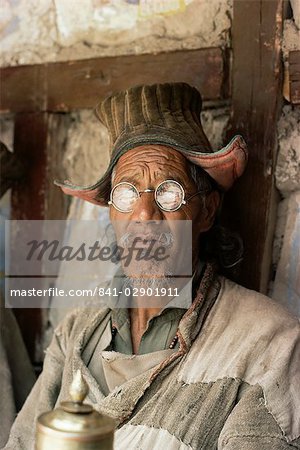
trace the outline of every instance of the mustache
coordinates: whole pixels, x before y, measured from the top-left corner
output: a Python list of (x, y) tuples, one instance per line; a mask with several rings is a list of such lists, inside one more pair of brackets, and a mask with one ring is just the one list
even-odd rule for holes
[(153, 240), (156, 244), (157, 243), (166, 248), (172, 248), (174, 241), (174, 236), (172, 232), (161, 232), (157, 233), (149, 232), (142, 232), (144, 231), (135, 232), (129, 231), (122, 235), (119, 240), (119, 244), (123, 247), (128, 247), (132, 246), (135, 239), (138, 238), (142, 239), (146, 243), (150, 244)]

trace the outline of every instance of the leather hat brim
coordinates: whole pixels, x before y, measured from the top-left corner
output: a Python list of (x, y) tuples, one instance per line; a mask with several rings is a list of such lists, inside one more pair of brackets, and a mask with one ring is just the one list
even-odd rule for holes
[[(221, 190), (226, 191), (230, 189), (234, 183), (236, 179), (240, 177), (244, 171), (247, 164), (248, 152), (246, 144), (243, 138), (239, 134), (230, 141), (228, 145), (216, 152), (204, 153), (197, 151), (185, 150), (176, 148), (176, 150), (182, 153), (187, 159), (207, 172), (210, 176), (217, 184)], [(116, 155), (111, 161), (107, 170), (100, 180), (90, 186), (80, 186), (74, 185), (67, 181), (63, 182), (55, 181), (54, 183), (61, 188), (65, 194), (78, 197), (84, 200), (100, 206), (108, 206), (108, 204), (111, 188), (111, 175), (113, 168), (121, 155), (125, 153), (121, 153), (120, 155)]]

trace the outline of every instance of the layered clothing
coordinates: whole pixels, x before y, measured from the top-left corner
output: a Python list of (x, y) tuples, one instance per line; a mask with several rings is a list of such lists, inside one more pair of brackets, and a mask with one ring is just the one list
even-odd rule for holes
[[(44, 369), (13, 427), (6, 450), (33, 450), (35, 422), (39, 414), (57, 407), (61, 401), (69, 399), (69, 387), (75, 373), (79, 369), (90, 387), (87, 401), (98, 411), (113, 417), (117, 423), (114, 448), (118, 450), (128, 449), (159, 450), (163, 448), (174, 450), (198, 449), (213, 450), (279, 450), (299, 448), (300, 421), (299, 374), (300, 351), (299, 322), (279, 305), (259, 293), (245, 289), (223, 277), (213, 275), (210, 265), (206, 270), (193, 303), (180, 319), (177, 332), (178, 344), (176, 348), (166, 348), (146, 354), (130, 355), (114, 351), (110, 347), (112, 340), (112, 312), (109, 308), (98, 311), (87, 309), (71, 313), (56, 329), (52, 342), (46, 353)], [(98, 365), (89, 365), (96, 349), (100, 370), (96, 370)], [(102, 380), (106, 380), (106, 387), (101, 386)]]

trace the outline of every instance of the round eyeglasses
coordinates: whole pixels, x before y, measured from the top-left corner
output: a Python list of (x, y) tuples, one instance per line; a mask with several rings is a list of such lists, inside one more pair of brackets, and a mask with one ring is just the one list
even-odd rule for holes
[[(110, 196), (110, 200), (108, 204), (113, 206), (117, 210), (124, 213), (132, 212), (136, 202), (140, 197), (141, 193), (147, 193), (154, 192), (155, 202), (162, 211), (173, 212), (179, 209), (182, 205), (186, 204), (185, 196), (185, 192), (181, 184), (174, 180), (165, 180), (158, 185), (155, 189), (147, 189), (140, 191), (132, 184), (128, 182), (121, 182), (115, 185), (112, 190)], [(189, 200), (196, 195), (201, 192), (198, 192), (189, 197)]]

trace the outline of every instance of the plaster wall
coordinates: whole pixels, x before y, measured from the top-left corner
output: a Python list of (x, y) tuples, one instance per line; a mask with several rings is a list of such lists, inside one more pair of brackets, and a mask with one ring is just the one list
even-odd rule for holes
[[(289, 103), (289, 96), (285, 86), (284, 93), (286, 100), (281, 113), (277, 128), (278, 146), (278, 154), (275, 175), (277, 187), (283, 200), (279, 203), (277, 222), (274, 239), (273, 264), (275, 274), (270, 293), (273, 298), (280, 302), (295, 314), (300, 316), (300, 105), (293, 105)], [(289, 51), (300, 50), (300, 13), (299, 0), (291, 0), (291, 5), (293, 16), (284, 22), (284, 30), (282, 47), (283, 53), (283, 60), (287, 75), (288, 71), (288, 59)]]
[(48, 61), (57, 61), (116, 55), (150, 53), (183, 49), (193, 49), (216, 46), (228, 46), (231, 21), (232, 0), (164, 0), (164, 2), (152, 0), (2, 0), (0, 7), (1, 66), (40, 63)]

